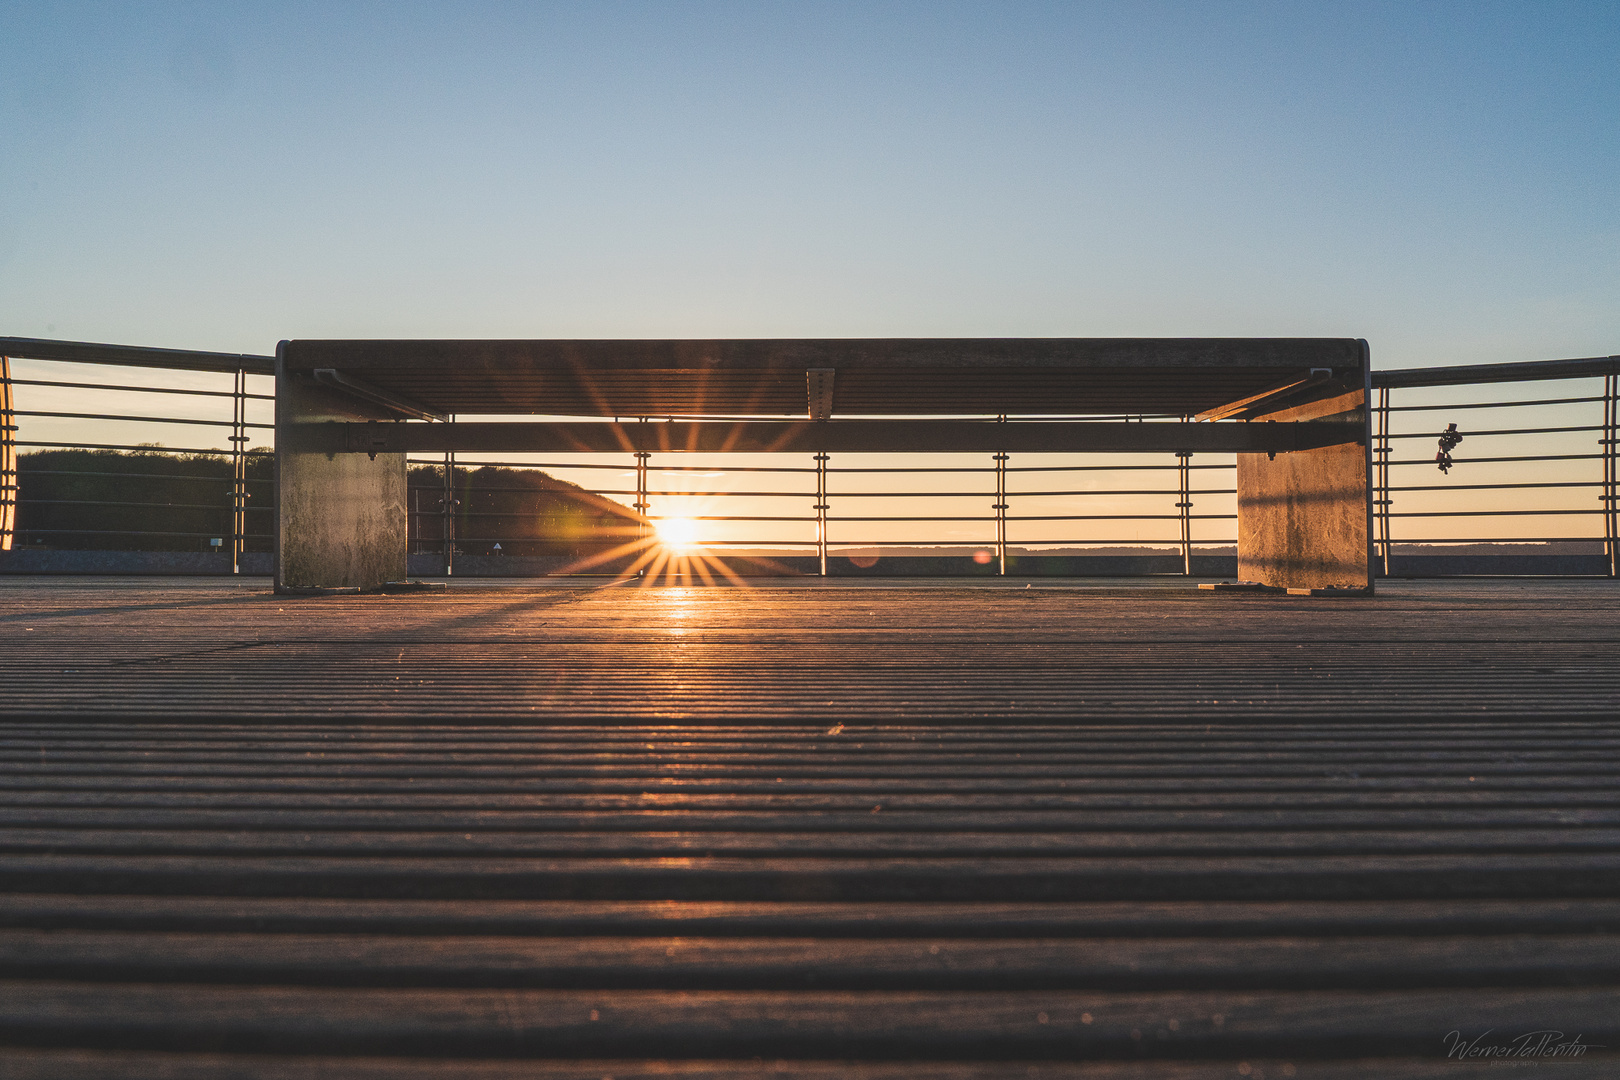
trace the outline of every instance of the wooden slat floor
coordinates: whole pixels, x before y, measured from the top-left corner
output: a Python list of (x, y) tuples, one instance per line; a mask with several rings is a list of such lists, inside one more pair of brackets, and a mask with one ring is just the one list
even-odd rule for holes
[[(1620, 588), (1609, 582), (1391, 583), (1369, 601), (1221, 596), (1164, 588), (885, 587), (716, 589), (454, 588), (449, 594), (290, 600), (247, 583), (0, 579), (0, 1077), (869, 1077), (1420, 1077), (1620, 1075), (1620, 620)], [(1447, 1057), (1463, 1041), (1506, 1057)]]

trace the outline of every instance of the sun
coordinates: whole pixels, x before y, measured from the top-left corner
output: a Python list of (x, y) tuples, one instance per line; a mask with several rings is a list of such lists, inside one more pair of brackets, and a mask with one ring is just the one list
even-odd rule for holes
[(697, 545), (699, 528), (697, 522), (689, 518), (681, 517), (673, 517), (660, 520), (655, 524), (660, 542), (665, 548), (677, 550), (687, 549)]

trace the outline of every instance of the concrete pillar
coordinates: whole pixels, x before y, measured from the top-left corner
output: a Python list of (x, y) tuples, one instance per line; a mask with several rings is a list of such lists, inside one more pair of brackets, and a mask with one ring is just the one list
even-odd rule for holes
[(275, 585), (277, 591), (355, 587), (367, 592), (407, 577), (406, 455), (399, 453), (345, 453), (340, 422), (397, 418), (387, 410), (316, 383), (307, 372), (289, 371), (279, 345), (276, 369), (276, 460), (277, 502)]
[[(1238, 578), (1281, 588), (1372, 588), (1371, 496), (1368, 446), (1364, 441), (1276, 455), (1237, 454)], [(1341, 387), (1327, 390), (1324, 398), (1249, 421), (1253, 422), (1327, 419), (1358, 422), (1366, 432), (1366, 388), (1347, 390)]]

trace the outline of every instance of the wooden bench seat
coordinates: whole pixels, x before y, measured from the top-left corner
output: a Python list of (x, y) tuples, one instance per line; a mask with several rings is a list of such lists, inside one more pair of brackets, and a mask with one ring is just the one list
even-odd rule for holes
[[(1296, 588), (1370, 588), (1370, 502), (1366, 398), (1370, 373), (1366, 342), (1353, 339), (776, 339), (772, 340), (480, 341), (285, 341), (277, 349), (278, 589), (377, 587), (406, 576), (405, 454), (412, 452), (1237, 452), (1240, 576), (1267, 585)], [(516, 414), (546, 417), (532, 422), (467, 420)]]

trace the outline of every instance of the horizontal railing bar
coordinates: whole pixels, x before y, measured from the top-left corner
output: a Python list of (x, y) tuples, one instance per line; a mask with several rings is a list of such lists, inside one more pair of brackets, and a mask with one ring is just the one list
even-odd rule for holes
[(647, 520), (655, 522), (676, 519), (681, 520), (715, 522), (770, 522), (813, 523), (818, 519), (813, 515), (806, 516), (794, 515), (696, 515), (674, 514), (647, 514)]
[[(223, 391), (113, 384), (98, 384), (51, 380), (33, 380), (13, 377), (10, 381), (13, 385), (20, 385), (146, 393), (169, 394), (231, 398), (238, 396), (233, 391)], [(241, 397), (252, 400), (275, 401), (274, 394), (243, 393)]]
[(241, 370), (256, 374), (274, 375), (276, 358), (271, 356), (157, 348), (4, 336), (0, 341), (0, 355), (17, 358), (181, 370), (215, 371), (229, 373)]
[[(995, 548), (993, 537), (981, 541), (959, 540), (946, 543), (934, 542), (929, 543), (886, 540), (839, 539), (829, 542), (844, 548), (885, 548), (956, 547)], [(1169, 555), (1179, 552), (1180, 541), (1178, 537), (1168, 536), (1164, 539), (1138, 538), (1116, 539), (1087, 539), (1064, 544), (1068, 548), (1143, 547), (1170, 549), (1159, 553)], [(1195, 543), (1195, 547), (1233, 547), (1233, 541), (1205, 541)], [(1026, 542), (1009, 539), (1009, 548)], [(1027, 543), (1049, 544), (1053, 541), (1036, 540)]]
[[(1182, 520), (1181, 514), (1057, 515), (1009, 515), (1004, 520), (1012, 522), (1065, 521), (1169, 521)], [(819, 520), (815, 517), (771, 516), (740, 516), (654, 515), (646, 517), (649, 522), (665, 521), (675, 517), (685, 520), (722, 523), (735, 522), (764, 522), (813, 524)], [(854, 522), (995, 522), (996, 517), (930, 516), (838, 516), (825, 519), (831, 524)], [(483, 538), (497, 541), (538, 542), (565, 538), (539, 536), (529, 537), (502, 536)], [(518, 517), (523, 516), (488, 512), (457, 513), (458, 519)], [(1236, 520), (1236, 514), (1191, 514), (1187, 519), (1203, 521)], [(438, 512), (414, 511), (409, 516), (424, 520), (438, 520), (441, 516)], [(1391, 514), (1391, 516), (1423, 516)]]
[[(678, 498), (715, 498), (726, 497), (788, 499), (799, 500), (817, 498), (814, 492), (775, 493), (769, 492), (704, 492), (664, 491), (649, 489), (645, 494), (655, 497)], [(638, 494), (633, 489), (615, 493), (630, 496)]]
[[(188, 532), (153, 530), (130, 530), (50, 529), (22, 527), (15, 531), (16, 536), (53, 535), (119, 535), (146, 536), (227, 537), (234, 535), (228, 530), (205, 532)], [(272, 533), (243, 533), (243, 539), (272, 539)]]
[(166, 417), (120, 415), (116, 414), (95, 414), (37, 411), (14, 410), (13, 415), (21, 417), (73, 419), (138, 422), (165, 424), (180, 424), (223, 427), (229, 428), (234, 427), (274, 430), (275, 424), (253, 423), (245, 423), (238, 425), (229, 420), (212, 420)]
[[(108, 450), (165, 455), (183, 454), (231, 458), (233, 451), (214, 448), (207, 449), (133, 444), (107, 444), (93, 443), (20, 440), (13, 444), (19, 448), (24, 447), (62, 449)], [(273, 454), (273, 447), (244, 448), (243, 454)]]
[[(726, 465), (724, 472), (745, 472), (814, 474), (817, 470), (813, 467), (797, 466), (736, 466)], [(649, 460), (645, 468), (650, 472), (708, 472), (723, 471), (712, 465), (691, 465), (683, 466), (658, 464)], [(613, 466), (621, 469), (625, 466)]]
[[(626, 470), (635, 468), (632, 463), (490, 462), (457, 461), (457, 472), (471, 472), (481, 468), (507, 468), (527, 470), (565, 469)], [(902, 467), (842, 467), (829, 463), (828, 473), (864, 474), (995, 474), (994, 466)], [(815, 474), (818, 470), (808, 467), (769, 467), (740, 465), (666, 466), (649, 462), (648, 471), (744, 473), (782, 473)], [(1117, 465), (1009, 466), (1006, 472), (1091, 472), (1176, 471), (1181, 467), (1175, 464), (1158, 465)], [(441, 457), (408, 457), (406, 464), (443, 469)], [(1192, 464), (1187, 467), (1196, 470), (1234, 470), (1235, 463), (1218, 464)], [(603, 453), (628, 454), (624, 450)]]
[[(179, 474), (163, 474), (62, 470), (46, 470), (30, 468), (24, 460), (18, 471), (27, 476), (64, 476), (83, 477), (161, 479), (205, 482), (229, 483), (233, 482), (231, 476), (220, 476), (216, 477)], [(274, 484), (273, 477), (244, 477), (244, 483)]]
[[(226, 514), (232, 513), (234, 509), (229, 503), (184, 504), (141, 502), (127, 502), (104, 500), (78, 500), (29, 498), (21, 505), (28, 506), (57, 505), (72, 505), (122, 507), (139, 507), (182, 510), (206, 510)], [(256, 507), (252, 506), (243, 506), (246, 512), (266, 513), (272, 511), (273, 507), (261, 505)]]
[[(814, 540), (755, 539), (731, 540), (715, 539), (698, 542), (695, 547), (734, 546), (762, 546), (769, 545), (814, 547)], [(459, 545), (486, 543), (542, 543), (565, 542), (557, 539), (540, 537), (528, 538), (504, 536), (496, 537), (472, 537), (456, 536), (457, 554), (467, 554)], [(441, 554), (443, 548), (441, 538), (431, 537), (413, 538), (412, 543), (428, 546), (431, 550), (416, 554)], [(625, 553), (625, 559), (634, 558), (634, 553)]]
[[(900, 422), (933, 421), (1106, 423), (1182, 422), (1187, 415), (1179, 413), (1140, 413), (1118, 414), (1063, 413), (1048, 414), (1034, 413), (1011, 414), (1004, 420), (1000, 414), (985, 412), (943, 412), (927, 414), (863, 413), (838, 412), (836, 420)], [(763, 422), (798, 421), (807, 419), (804, 414), (770, 413), (749, 414), (701, 413), (665, 413), (640, 416), (581, 413), (569, 414), (544, 414), (532, 413), (527, 415), (547, 415), (559, 422), (584, 421), (608, 421), (620, 425), (646, 424), (650, 426), (669, 423), (740, 424)], [(501, 415), (493, 413), (458, 414), (467, 417)]]
[(1391, 492), (1420, 491), (1495, 490), (1535, 489), (1542, 488), (1600, 488), (1605, 486), (1602, 481), (1573, 481), (1569, 482), (1531, 482), (1492, 484), (1420, 485), (1392, 485), (1386, 489)]
[[(1133, 465), (1073, 465), (1051, 466), (1008, 466), (1007, 473), (1066, 472), (1121, 472), (1144, 471), (1179, 471), (1181, 466), (1177, 464), (1135, 464)], [(1236, 462), (1221, 464), (1190, 464), (1186, 466), (1189, 470), (1235, 470)]]
[[(471, 511), (457, 510), (457, 520), (479, 519), (513, 519), (532, 522), (541, 518), (541, 515), (488, 511)], [(416, 510), (407, 512), (407, 516), (426, 521), (441, 520), (443, 516), (442, 512), (437, 510)], [(627, 513), (617, 525), (607, 526), (609, 532), (623, 528), (633, 528), (637, 521)], [(558, 539), (542, 535), (509, 538), (516, 540)], [(814, 520), (813, 518), (805, 519), (796, 518), (783, 520)], [(263, 513), (266, 508), (259, 508)], [(751, 520), (739, 518), (734, 520)]]
[[(1600, 460), (1605, 456), (1599, 452), (1590, 454), (1532, 455), (1485, 457), (1470, 458), (1453, 457), (1453, 465), (1513, 462), (1536, 462), (1555, 461)], [(1390, 466), (1401, 466), (1424, 465), (1436, 467), (1435, 459), (1396, 459), (1388, 462)]]
[[(1162, 465), (1141, 465), (1091, 466), (1050, 466), (1026, 467), (1008, 466), (1005, 471), (1009, 473), (1051, 473), (1112, 472), (1124, 473), (1154, 471), (1178, 471), (1179, 467), (1174, 464)], [(938, 473), (955, 473), (977, 475), (994, 475), (997, 470), (993, 467), (927, 468), (843, 468), (830, 463), (827, 472), (831, 474)], [(1236, 464), (1190, 465), (1192, 470), (1235, 470)]]
[(1498, 509), (1478, 511), (1422, 511), (1390, 512), (1389, 517), (1487, 517), (1510, 516), (1557, 516), (1604, 515), (1604, 510), (1601, 506), (1587, 509), (1552, 509), (1548, 510), (1528, 509)]
[[(482, 468), (504, 468), (525, 470), (568, 469), (617, 470), (622, 472), (635, 469), (634, 463), (493, 462), (468, 461), (462, 460), (455, 465), (457, 472), (472, 472)], [(780, 473), (815, 474), (817, 470), (811, 467), (728, 465), (723, 469), (724, 473)], [(713, 466), (667, 466), (648, 463), (648, 471), (681, 472), (714, 472), (722, 470)], [(443, 457), (407, 457), (407, 465), (423, 466), (443, 469)], [(631, 452), (615, 450), (599, 452), (628, 456)]]
[[(1104, 496), (1173, 496), (1181, 494), (1177, 489), (1067, 489), (1061, 490), (1009, 491), (1006, 495), (1014, 497)], [(975, 498), (994, 497), (995, 491), (834, 491), (827, 492), (829, 498)], [(816, 498), (816, 492), (754, 491), (650, 490), (645, 493), (652, 496), (706, 498), (734, 497), (745, 498)], [(591, 488), (575, 492), (523, 487), (479, 487), (461, 490), (461, 494), (479, 494), (490, 493), (577, 496), (583, 494), (602, 496), (611, 495), (636, 495), (642, 493), (635, 489)], [(1236, 495), (1236, 489), (1191, 489), (1189, 495)], [(408, 491), (443, 493), (442, 485), (410, 485)]]
[[(1491, 436), (1505, 436), (1531, 434), (1598, 432), (1605, 430), (1602, 424), (1560, 427), (1505, 429), (1470, 430), (1460, 432), (1466, 437), (1471, 438)], [(1391, 433), (1380, 437), (1388, 439), (1433, 439), (1437, 436), (1432, 432), (1424, 433)]]
[[(765, 467), (745, 466), (737, 467), (727, 466), (724, 470), (724, 474), (741, 473), (755, 474), (772, 473), (815, 476), (816, 469), (812, 467)], [(646, 466), (646, 472), (651, 473), (661, 472), (668, 473), (708, 473), (720, 471), (713, 466), (662, 466), (649, 461)], [(633, 470), (634, 464), (627, 469), (623, 466), (612, 466), (623, 471)]]
[[(957, 516), (953, 515), (933, 516), (858, 516), (830, 515), (827, 519), (828, 523), (849, 522), (995, 522), (996, 516)], [(774, 517), (671, 515), (650, 515), (648, 520), (665, 520), (672, 516), (684, 518), (688, 520), (724, 522), (731, 521), (770, 521), (815, 523), (818, 519), (814, 516), (780, 516)]]
[[(1180, 492), (1174, 489), (1143, 490), (1129, 489), (1083, 489), (1075, 490), (1008, 491), (1007, 496), (1020, 498), (1086, 496), (1107, 497), (1177, 496)], [(858, 492), (831, 490), (826, 496), (837, 499), (872, 498), (937, 498), (941, 499), (990, 498), (996, 496), (994, 491), (906, 491)], [(815, 498), (815, 492), (706, 491), (650, 490), (645, 494), (664, 497)], [(462, 494), (501, 493), (524, 493), (566, 495), (571, 493), (522, 488), (488, 488), (480, 487)], [(641, 493), (633, 489), (617, 489), (597, 488), (585, 493), (597, 495), (635, 495)], [(1193, 489), (1188, 494), (1215, 496), (1236, 494), (1236, 489)], [(442, 492), (440, 487), (419, 486), (408, 489), (413, 491)]]
[(1597, 377), (1620, 372), (1620, 356), (1442, 367), (1374, 370), (1370, 373), (1372, 388), (1390, 388), (1532, 381)]
[(1601, 395), (1518, 401), (1506, 401), (1479, 403), (1457, 403), (1434, 405), (1400, 406), (1390, 406), (1387, 411), (1392, 412), (1423, 412), (1539, 406), (1562, 404), (1600, 403), (1606, 399)]
[[(915, 550), (922, 557), (960, 558), (965, 556), (937, 554), (937, 548), (967, 548), (994, 546), (992, 541), (979, 542), (964, 540), (948, 544), (934, 543), (930, 544), (888, 540), (871, 542), (838, 540), (829, 547), (828, 556), (846, 557), (869, 548)], [(773, 548), (778, 556), (801, 553), (812, 555), (817, 551), (814, 540), (755, 539), (735, 540), (716, 539), (697, 542), (691, 546), (697, 550), (726, 547)], [(1106, 547), (1136, 547), (1146, 549), (1144, 554), (1171, 557), (1179, 551), (1179, 541), (1173, 538), (1162, 540), (1079, 541), (1065, 546), (1066, 550)], [(457, 537), (458, 555), (469, 554), (458, 546), (464, 544), (546, 542), (505, 537)], [(413, 555), (442, 555), (442, 543), (437, 537), (413, 539), (419, 549)], [(1231, 549), (1232, 541), (1195, 541), (1190, 545), (1194, 551)], [(1042, 550), (1030, 551), (1026, 549), (1018, 554), (1061, 558), (1070, 556)], [(509, 556), (503, 553), (500, 557), (522, 558), (526, 556)], [(908, 557), (904, 555), (889, 555), (881, 557)], [(542, 557), (567, 557), (562, 554)], [(1018, 541), (1009, 541), (1011, 547)]]
[[(575, 492), (517, 487), (480, 487), (459, 489), (461, 494), (482, 494), (487, 493), (577, 496), (584, 494), (601, 496), (614, 495), (635, 495), (641, 493), (635, 489), (592, 488)], [(796, 499), (815, 498), (815, 492), (733, 491), (717, 491), (649, 490), (646, 494), (667, 496), (702, 497), (791, 498)], [(410, 491), (443, 492), (442, 486), (411, 486)], [(943, 497), (956, 497), (948, 494)]]
[[(1074, 521), (1097, 520), (1182, 520), (1182, 514), (1130, 514), (1106, 515), (1008, 515), (1006, 521)], [(1194, 513), (1187, 515), (1187, 520), (1236, 520), (1237, 514), (1204, 514)], [(839, 520), (850, 520), (841, 517)]]
[(1389, 542), (1391, 546), (1426, 546), (1451, 547), (1484, 544), (1539, 544), (1564, 543), (1602, 544), (1605, 538), (1601, 535), (1589, 536), (1511, 537), (1472, 537), (1465, 539), (1441, 538), (1392, 538)]
[[(580, 488), (575, 490), (538, 488), (515, 486), (490, 487), (465, 485), (458, 478), (457, 489), (460, 494), (480, 494), (489, 493), (567, 496), (619, 494), (637, 494), (634, 489), (594, 488), (588, 489)], [(407, 491), (442, 493), (444, 489), (441, 483), (431, 485), (408, 485)], [(805, 492), (788, 493), (793, 497), (807, 497)], [(752, 492), (746, 494), (758, 494)]]
[[(997, 494), (993, 491), (850, 491), (830, 490), (826, 496), (837, 499), (862, 498), (992, 498)], [(1105, 496), (1172, 496), (1181, 494), (1177, 489), (1138, 490), (1134, 489), (1083, 489), (1069, 490), (1007, 491), (1007, 496), (1012, 497)], [(719, 491), (713, 492), (653, 491), (648, 494), (672, 496), (814, 498), (815, 492), (765, 492), (743, 491), (735, 492)], [(1235, 489), (1192, 489), (1190, 495), (1236, 495)], [(595, 493), (607, 493), (605, 488)], [(634, 494), (630, 490), (622, 494)]]
[[(1038, 490), (1034, 491), (1012, 490), (1007, 492), (1007, 496), (1026, 497), (1089, 496), (1150, 496), (1155, 495), (1178, 496), (1182, 493), (1177, 489), (1079, 489), (1077, 490)], [(1189, 489), (1187, 495), (1236, 495), (1236, 489)]]

